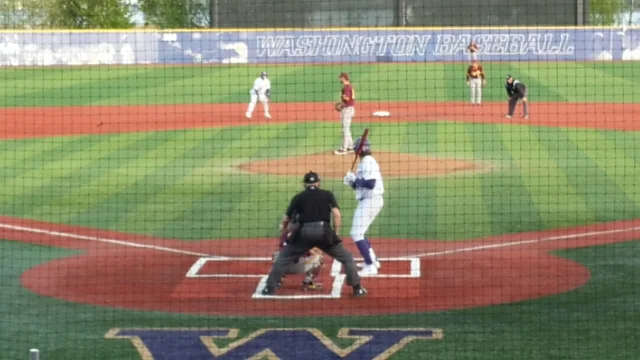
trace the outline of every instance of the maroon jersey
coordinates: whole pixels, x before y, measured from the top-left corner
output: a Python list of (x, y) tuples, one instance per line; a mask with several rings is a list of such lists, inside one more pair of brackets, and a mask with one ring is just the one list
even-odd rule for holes
[(350, 83), (348, 83), (343, 86), (341, 93), (342, 97), (342, 101), (345, 106), (350, 107), (354, 106), (355, 102), (355, 91)]

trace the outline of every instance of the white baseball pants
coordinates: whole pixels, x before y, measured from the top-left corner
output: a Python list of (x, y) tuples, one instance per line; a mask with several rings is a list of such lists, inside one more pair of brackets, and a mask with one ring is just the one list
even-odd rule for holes
[(353, 149), (353, 140), (350, 128), (351, 126), (352, 120), (355, 114), (355, 108), (350, 106), (351, 107), (346, 107), (341, 110), (341, 122), (343, 137), (342, 149)]
[(471, 91), (471, 104), (481, 104), (482, 100), (482, 79), (480, 78), (471, 78), (469, 84)]
[(265, 114), (269, 114), (269, 106), (268, 99), (265, 94), (261, 94), (259, 95), (253, 92), (250, 95), (251, 97), (247, 112), (248, 115), (251, 115), (255, 109), (256, 105), (259, 100), (262, 105), (263, 105), (264, 112)]
[(360, 201), (355, 211), (351, 229), (350, 235), (354, 241), (359, 241), (364, 239), (367, 231), (383, 207), (384, 203), (382, 196), (378, 196), (371, 198), (367, 198)]

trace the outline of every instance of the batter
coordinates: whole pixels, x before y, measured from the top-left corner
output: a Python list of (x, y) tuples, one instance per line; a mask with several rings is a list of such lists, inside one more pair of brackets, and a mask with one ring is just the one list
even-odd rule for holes
[[(356, 194), (356, 199), (359, 203), (355, 211), (350, 234), (364, 260), (364, 264), (357, 264), (363, 269), (358, 273), (362, 277), (376, 275), (381, 266), (371, 245), (365, 234), (382, 209), (384, 204), (383, 198), (384, 188), (382, 177), (379, 165), (372, 155), (369, 142), (365, 139), (359, 154), (360, 160), (356, 175), (352, 172), (348, 172), (344, 179), (344, 183), (354, 189)], [(359, 148), (362, 138), (357, 138), (354, 144), (355, 149)]]

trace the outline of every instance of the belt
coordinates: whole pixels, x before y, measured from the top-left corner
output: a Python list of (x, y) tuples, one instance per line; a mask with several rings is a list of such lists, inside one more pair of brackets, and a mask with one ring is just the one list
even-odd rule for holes
[(324, 221), (316, 221), (314, 222), (309, 222), (301, 223), (302, 226), (307, 225), (320, 225), (322, 226), (328, 223)]
[(364, 197), (355, 199), (358, 201), (362, 201), (366, 199), (373, 199), (382, 198), (382, 195), (374, 195), (370, 197)]

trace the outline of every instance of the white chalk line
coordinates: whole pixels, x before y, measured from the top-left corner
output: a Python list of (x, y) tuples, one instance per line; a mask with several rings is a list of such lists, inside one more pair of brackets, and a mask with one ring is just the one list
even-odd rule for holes
[(0, 228), (29, 233), (40, 234), (56, 237), (89, 241), (142, 249), (146, 249), (184, 255), (203, 257), (213, 257), (208, 254), (161, 246), (136, 243), (129, 241), (108, 238), (97, 236), (82, 235), (66, 232), (54, 231), (32, 227), (20, 226), (10, 224), (0, 223)]
[(589, 237), (636, 231), (640, 230), (640, 226), (633, 227), (618, 229), (586, 232), (567, 235), (562, 235), (542, 238), (516, 241), (493, 244), (482, 245), (430, 252), (404, 256), (404, 259), (442, 256), (447, 255), (468, 252), (480, 251), (484, 250), (493, 249), (512, 247), (553, 241), (566, 240), (584, 237)]
[[(192, 256), (205, 257), (211, 260), (217, 259), (222, 260), (237, 260), (233, 257), (218, 256), (197, 252), (161, 246), (136, 243), (129, 241), (108, 238), (97, 236), (81, 235), (72, 233), (48, 230), (39, 228), (0, 223), (0, 228), (18, 231), (38, 234), (42, 234), (54, 237), (91, 241), (123, 246), (178, 254)], [(626, 228), (586, 232), (541, 238), (475, 246), (438, 251), (422, 253), (397, 257), (395, 259), (409, 260), (413, 258), (434, 257), (460, 253), (519, 246), (547, 242), (586, 237), (606, 235), (636, 231), (640, 231), (640, 226)]]

